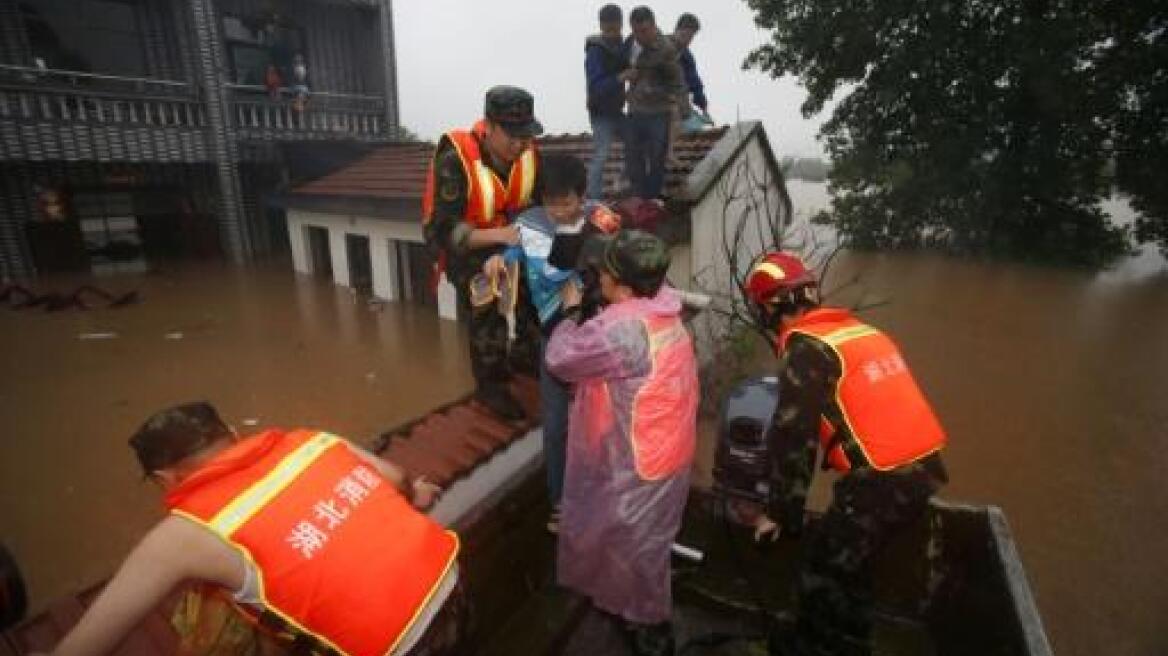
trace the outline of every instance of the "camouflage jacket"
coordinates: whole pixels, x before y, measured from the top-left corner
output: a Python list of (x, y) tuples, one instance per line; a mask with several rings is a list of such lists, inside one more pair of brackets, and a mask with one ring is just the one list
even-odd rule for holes
[[(463, 280), (473, 275), (492, 254), (503, 252), (502, 246), (472, 250), (467, 248), (467, 240), (474, 227), (465, 220), (466, 207), (468, 196), (468, 185), (461, 159), (449, 139), (442, 139), (435, 154), (434, 212), (432, 219), (423, 227), (424, 239), (433, 253), (446, 252), (448, 274), (452, 282)], [(504, 181), (508, 178), (509, 171), (496, 166), (491, 157), (485, 153), (483, 161)], [(532, 198), (532, 206), (540, 204), (540, 178), (537, 165), (535, 191)]]
[[(795, 332), (787, 341), (779, 367), (779, 400), (767, 437), (770, 454), (770, 496), (767, 514), (781, 525), (785, 534), (797, 535), (802, 527), (806, 499), (814, 474), (820, 443), (819, 434), (821, 417), (825, 418), (842, 437), (849, 431), (835, 393), (838, 381), (842, 375), (842, 364), (835, 352), (824, 342)], [(890, 476), (927, 476), (936, 489), (948, 479), (939, 456), (933, 456), (896, 469)], [(862, 468), (853, 471), (869, 471)]]

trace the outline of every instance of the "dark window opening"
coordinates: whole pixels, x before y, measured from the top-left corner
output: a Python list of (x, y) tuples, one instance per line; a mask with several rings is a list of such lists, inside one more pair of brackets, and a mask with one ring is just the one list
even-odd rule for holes
[(223, 33), (232, 69), (232, 79), (237, 85), (268, 86), (268, 71), (271, 66), (278, 76), (280, 87), (292, 87), (294, 58), (297, 54), (305, 56), (305, 38), (303, 29), (289, 24), (279, 24), (268, 21), (226, 15), (223, 19)]
[(39, 68), (136, 77), (145, 77), (147, 73), (144, 42), (138, 15), (140, 7), (138, 0), (29, 0), (20, 4), (34, 65)]

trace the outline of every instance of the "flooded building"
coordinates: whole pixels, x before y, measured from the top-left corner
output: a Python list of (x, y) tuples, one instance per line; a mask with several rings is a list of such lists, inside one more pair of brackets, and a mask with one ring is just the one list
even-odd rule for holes
[(151, 261), (176, 257), (222, 257), (239, 262), (285, 247), (282, 213), (267, 206), (266, 195), (287, 181), (313, 177), (394, 138), (399, 130), (391, 0), (290, 0), (276, 3), (257, 0), (0, 0), (0, 278), (11, 278), (65, 270), (101, 273), (145, 269)]
[[(397, 144), (382, 146), (362, 158), (324, 176), (294, 187), (275, 202), (287, 208), (288, 236), (296, 272), (332, 278), (337, 285), (361, 289), (382, 300), (438, 304), (439, 315), (450, 320), (458, 317), (455, 290), (444, 279), (432, 292), (433, 258), (424, 245), (420, 215), (426, 172), (434, 147), (426, 144)], [(669, 216), (656, 229), (671, 246), (673, 261), (669, 278), (674, 285), (695, 290), (730, 293), (726, 258), (722, 247), (727, 226), (747, 212), (753, 237), (773, 219), (775, 229), (785, 229), (791, 214), (781, 211), (787, 196), (784, 180), (763, 126), (757, 122), (745, 122), (682, 136), (677, 140), (666, 178)], [(592, 153), (591, 135), (551, 135), (538, 140), (539, 152), (571, 154), (587, 163)], [(622, 192), (624, 163), (623, 145), (617, 143), (605, 166), (605, 196), (612, 201)], [(741, 246), (758, 250), (753, 242)]]

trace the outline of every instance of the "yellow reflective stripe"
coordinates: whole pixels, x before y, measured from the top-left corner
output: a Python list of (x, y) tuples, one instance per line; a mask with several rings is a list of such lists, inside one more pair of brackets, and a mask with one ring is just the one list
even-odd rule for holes
[(488, 222), (493, 220), (496, 208), (495, 201), (496, 188), (495, 183), (496, 177), (481, 160), (475, 160), (475, 175), (478, 181), (480, 197), (482, 201), (483, 217), (484, 221)]
[(535, 180), (535, 156), (534, 149), (530, 148), (523, 153), (520, 159), (521, 187), (521, 192), (519, 198), (519, 202), (521, 206), (526, 206), (529, 202), (533, 192)]
[(238, 495), (213, 517), (207, 524), (213, 531), (221, 535), (228, 536), (232, 534), (282, 491), (329, 448), (339, 442), (340, 438), (328, 433), (318, 433), (287, 455), (267, 474)]
[(786, 278), (785, 272), (776, 264), (769, 262), (762, 262), (756, 266), (755, 271), (765, 273), (777, 280), (782, 280)]
[(685, 330), (682, 326), (676, 324), (664, 329), (654, 332), (649, 332), (650, 349), (650, 353), (655, 354), (663, 347), (674, 342), (678, 341), (683, 338)]
[(843, 343), (851, 340), (873, 335), (879, 334), (879, 331), (867, 325), (858, 325), (836, 330), (819, 338), (833, 346), (837, 346)]

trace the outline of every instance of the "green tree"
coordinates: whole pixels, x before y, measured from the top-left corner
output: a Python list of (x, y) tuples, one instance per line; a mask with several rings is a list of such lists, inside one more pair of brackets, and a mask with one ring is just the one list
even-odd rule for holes
[[(753, 51), (744, 64), (777, 76), (796, 75), (809, 92), (802, 109), (805, 116), (817, 115), (837, 92), (847, 92), (820, 132), (832, 157), (833, 222), (854, 246), (882, 248), (936, 246), (960, 252), (990, 253), (1025, 259), (1097, 264), (1130, 250), (1129, 230), (1110, 224), (1099, 205), (1111, 192), (1113, 180), (1143, 214), (1136, 233), (1168, 247), (1168, 206), (1161, 178), (1168, 141), (1164, 94), (1168, 15), (1162, 3), (1145, 0), (925, 0), (747, 0), (759, 26), (772, 32), (772, 40)], [(1107, 164), (1115, 162), (1116, 177), (1105, 175)]]

